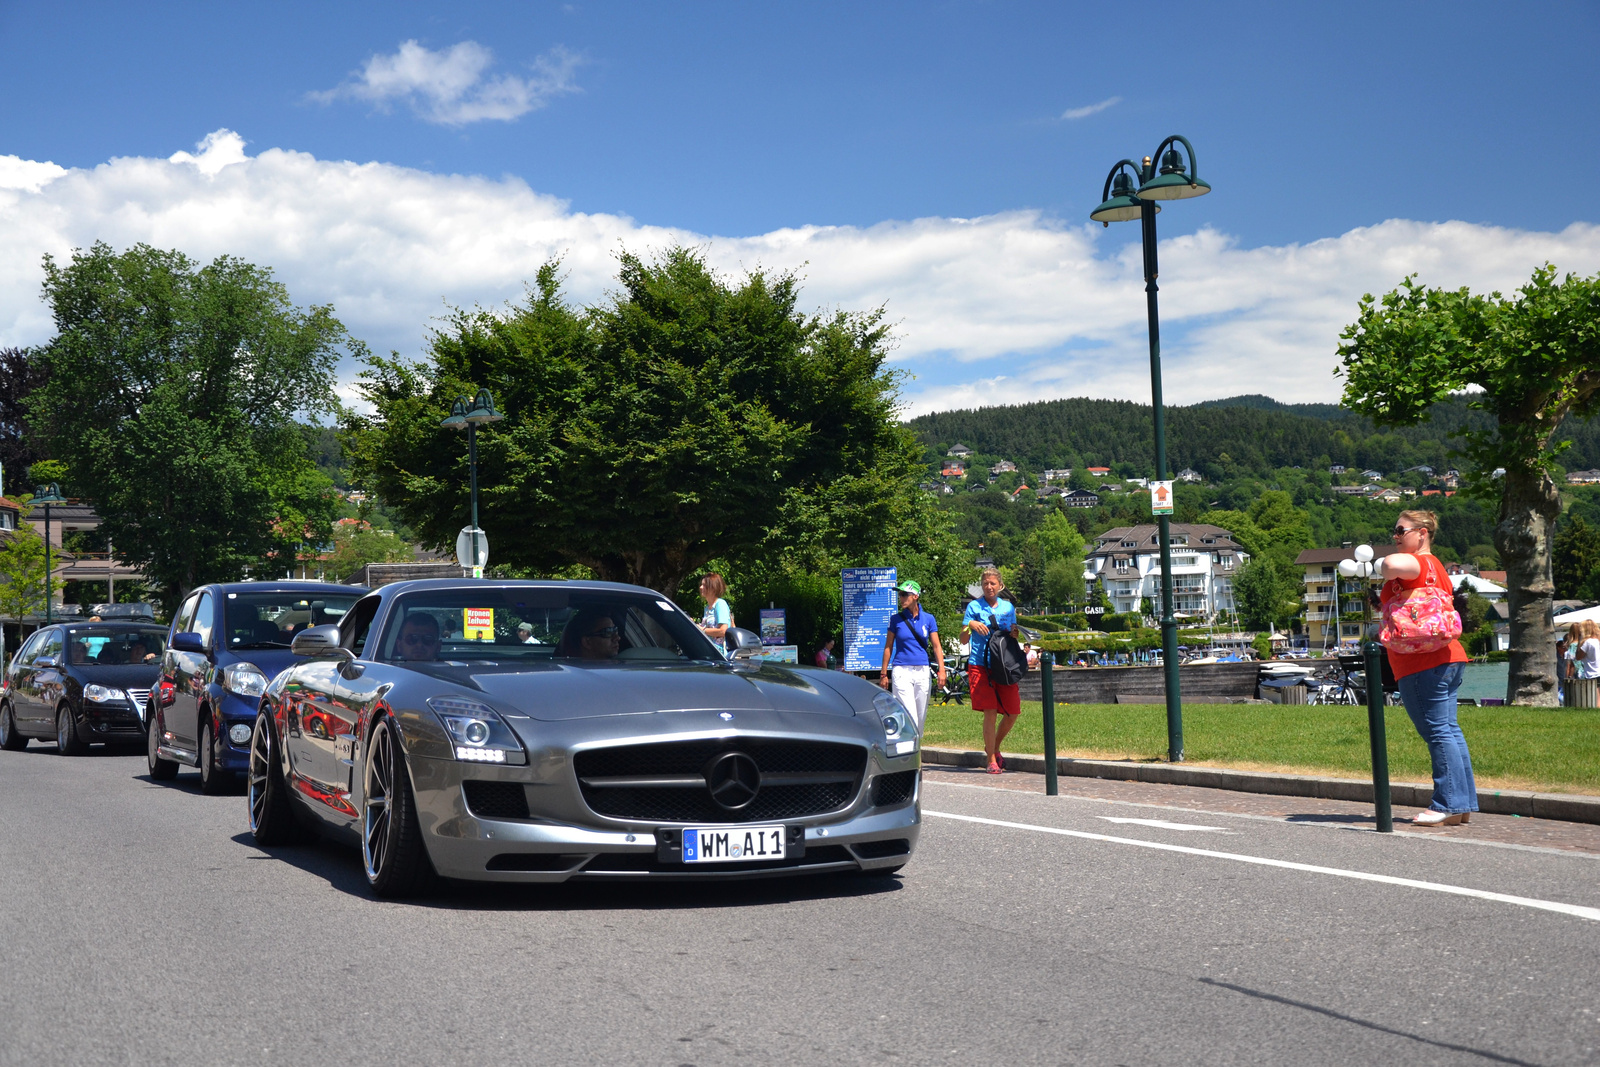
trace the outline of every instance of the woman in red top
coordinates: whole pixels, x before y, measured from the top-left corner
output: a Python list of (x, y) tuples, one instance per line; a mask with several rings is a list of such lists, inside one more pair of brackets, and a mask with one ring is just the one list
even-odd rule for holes
[[(1467, 743), (1457, 721), (1457, 695), (1468, 658), (1458, 639), (1446, 646), (1428, 653), (1408, 654), (1386, 651), (1407, 712), (1430, 751), (1435, 792), (1428, 810), (1413, 818), (1413, 824), (1427, 826), (1452, 825), (1467, 822), (1471, 813), (1478, 810), (1475, 782)], [(1450, 578), (1442, 563), (1430, 551), (1438, 529), (1438, 517), (1430, 511), (1412, 510), (1400, 513), (1392, 536), (1399, 550), (1383, 558), (1378, 572), (1387, 579), (1380, 595), (1385, 605), (1405, 590), (1415, 589), (1429, 582), (1451, 590)]]

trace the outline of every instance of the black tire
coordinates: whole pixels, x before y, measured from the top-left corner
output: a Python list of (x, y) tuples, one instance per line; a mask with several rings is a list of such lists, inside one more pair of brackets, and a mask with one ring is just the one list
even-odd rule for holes
[(379, 897), (399, 898), (420, 895), (432, 888), (436, 877), (426, 851), (416, 812), (415, 800), (397, 730), (387, 714), (373, 728), (365, 759), (363, 810), (361, 830), (363, 862), (369, 884)]
[(147, 727), (147, 738), (146, 751), (149, 776), (155, 781), (169, 781), (176, 777), (179, 767), (176, 761), (163, 758), (158, 755), (158, 746), (161, 734), (161, 722), (158, 716), (152, 716)]
[(234, 774), (217, 766), (217, 740), (214, 735), (212, 726), (208, 723), (202, 729), (199, 759), (202, 792), (207, 795), (221, 795), (233, 791), (236, 785)]
[(0, 748), (9, 751), (16, 751), (24, 749), (28, 743), (28, 738), (17, 730), (12, 706), (8, 703), (0, 707)]
[(257, 717), (252, 734), (247, 782), (248, 809), (250, 830), (257, 845), (265, 847), (300, 843), (308, 836), (296, 817), (278, 756), (277, 741), (270, 716), (262, 711)]
[(56, 739), (59, 753), (64, 756), (81, 756), (87, 752), (89, 746), (83, 742), (77, 731), (70, 708), (66, 704), (58, 708)]

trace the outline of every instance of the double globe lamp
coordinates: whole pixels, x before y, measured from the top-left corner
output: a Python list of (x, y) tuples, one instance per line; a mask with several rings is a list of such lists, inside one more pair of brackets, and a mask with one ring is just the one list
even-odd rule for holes
[[(1143, 248), (1152, 385), (1157, 481), (1168, 481), (1165, 441), (1156, 278), (1158, 274), (1155, 216), (1161, 209), (1159, 202), (1197, 197), (1212, 191), (1208, 183), (1199, 178), (1194, 150), (1185, 137), (1174, 135), (1161, 142), (1153, 155), (1144, 157), (1142, 163), (1122, 158), (1108, 173), (1102, 192), (1102, 202), (1089, 217), (1107, 226), (1112, 222), (1140, 220), (1142, 224)], [(1158, 514), (1162, 596), (1162, 636), (1170, 762), (1183, 760), (1183, 745), (1176, 620), (1174, 610), (1169, 513)]]
[(441, 421), (441, 427), (467, 430), (469, 445), (469, 461), (471, 496), (471, 523), (458, 534), (456, 545), (457, 560), (463, 568), (470, 568), (474, 578), (481, 578), (488, 559), (487, 536), (478, 524), (478, 494), (476, 436), (478, 427), (502, 420), (505, 416), (497, 411), (492, 395), (487, 388), (480, 388), (474, 398), (459, 397), (454, 402), (449, 416)]

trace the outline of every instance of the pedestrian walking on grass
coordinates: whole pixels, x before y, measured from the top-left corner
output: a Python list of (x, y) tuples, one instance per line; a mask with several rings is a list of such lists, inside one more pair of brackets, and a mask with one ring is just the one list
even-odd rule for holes
[(1007, 633), (1014, 640), (1019, 636), (1014, 605), (999, 596), (1004, 584), (997, 569), (989, 568), (981, 574), (982, 597), (968, 604), (964, 617), (963, 635), (970, 638), (968, 674), (972, 708), (984, 714), (983, 734), (989, 773), (1003, 773), (1004, 765), (999, 746), (1013, 728), (1020, 713), (1019, 685), (998, 683), (990, 671), (990, 649)]
[(913, 716), (919, 735), (923, 730), (930, 693), (930, 667), (936, 664), (940, 689), (946, 686), (946, 669), (936, 618), (920, 608), (920, 583), (906, 579), (895, 586), (900, 608), (890, 619), (886, 634), (880, 684), (894, 694)]
[(707, 637), (721, 650), (725, 652), (727, 631), (734, 625), (731, 610), (724, 597), (727, 587), (721, 573), (711, 572), (701, 580), (699, 591), (706, 605), (702, 613), (700, 627)]
[(1452, 604), (1452, 584), (1447, 571), (1431, 550), (1439, 527), (1437, 515), (1430, 511), (1410, 510), (1400, 513), (1392, 535), (1398, 551), (1373, 562), (1373, 576), (1387, 578), (1380, 593), (1384, 624), (1380, 632), (1406, 711), (1429, 749), (1435, 790), (1428, 809), (1412, 819), (1413, 825), (1436, 826), (1465, 823), (1478, 808), (1474, 776), (1467, 744), (1457, 720), (1457, 696), (1468, 657), (1458, 639), (1462, 623)]

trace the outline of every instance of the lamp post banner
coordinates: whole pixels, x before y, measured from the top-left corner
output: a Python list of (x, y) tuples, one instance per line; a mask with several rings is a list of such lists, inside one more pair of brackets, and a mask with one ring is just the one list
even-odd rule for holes
[(870, 568), (846, 568), (842, 570), (844, 655), (842, 668), (847, 672), (868, 672), (881, 667), (882, 651), (886, 637), (889, 619), (895, 608), (896, 598), (894, 588), (897, 581), (897, 567)]
[(1151, 515), (1172, 515), (1174, 510), (1173, 481), (1150, 481), (1151, 503)]

